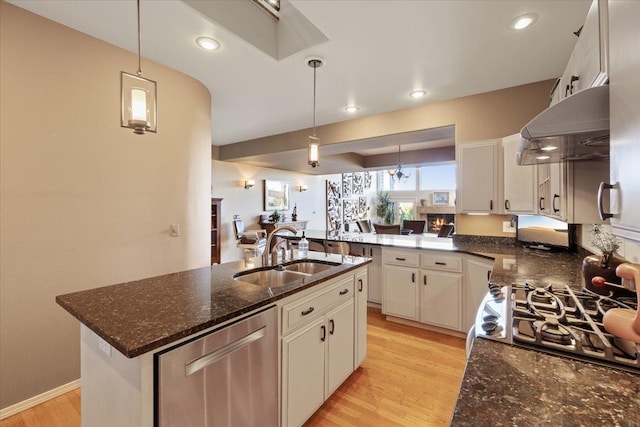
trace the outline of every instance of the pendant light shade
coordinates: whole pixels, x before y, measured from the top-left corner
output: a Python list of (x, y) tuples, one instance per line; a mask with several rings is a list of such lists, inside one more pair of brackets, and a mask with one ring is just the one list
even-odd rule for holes
[(312, 67), (314, 71), (313, 78), (313, 135), (308, 137), (308, 164), (314, 168), (319, 166), (319, 138), (316, 137), (316, 69), (324, 65), (323, 59), (316, 57), (306, 59), (306, 61), (308, 66)]
[(155, 81), (142, 77), (140, 39), (140, 0), (137, 1), (138, 43), (138, 69), (136, 75), (124, 72), (121, 72), (121, 126), (133, 129), (135, 134), (144, 134), (147, 132), (157, 132), (157, 84)]

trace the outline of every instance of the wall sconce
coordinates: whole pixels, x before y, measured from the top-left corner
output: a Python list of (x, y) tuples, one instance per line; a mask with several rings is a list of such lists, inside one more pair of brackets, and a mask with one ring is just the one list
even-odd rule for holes
[(254, 187), (255, 185), (255, 180), (245, 180), (244, 184), (244, 188), (246, 189), (250, 189)]
[(299, 191), (302, 192), (304, 192), (308, 190), (308, 186), (306, 185), (300, 185), (299, 187)]

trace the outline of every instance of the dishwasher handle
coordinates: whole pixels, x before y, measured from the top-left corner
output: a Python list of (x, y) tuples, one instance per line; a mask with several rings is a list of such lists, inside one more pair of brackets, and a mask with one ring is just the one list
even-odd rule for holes
[(220, 360), (230, 354), (264, 337), (266, 333), (266, 326), (262, 326), (262, 327), (240, 339), (224, 346), (185, 365), (185, 375), (189, 376)]

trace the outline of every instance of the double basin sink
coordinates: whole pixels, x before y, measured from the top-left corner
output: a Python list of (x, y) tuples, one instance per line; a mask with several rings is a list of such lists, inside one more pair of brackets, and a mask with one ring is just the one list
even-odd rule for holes
[(286, 285), (294, 281), (325, 271), (341, 264), (334, 262), (304, 259), (306, 260), (297, 260), (286, 263), (244, 271), (233, 275), (234, 280), (245, 282), (260, 286), (276, 287)]

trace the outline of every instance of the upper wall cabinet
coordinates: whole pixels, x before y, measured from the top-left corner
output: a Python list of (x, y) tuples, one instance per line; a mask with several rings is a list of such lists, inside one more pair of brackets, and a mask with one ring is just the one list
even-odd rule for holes
[(502, 213), (509, 214), (537, 214), (537, 183), (536, 176), (537, 168), (533, 165), (519, 166), (516, 161), (516, 155), (520, 140), (520, 134), (515, 134), (502, 139), (503, 167), (503, 189), (504, 197), (501, 205)]
[(640, 242), (640, 174), (638, 163), (640, 156), (640, 86), (638, 82), (640, 66), (640, 50), (638, 45), (640, 40), (640, 26), (637, 21), (640, 16), (640, 2), (634, 1), (611, 1), (609, 6), (610, 28), (610, 146), (610, 181), (613, 187), (610, 191), (611, 201), (612, 229), (615, 234)]
[(577, 42), (563, 74), (557, 86), (555, 86), (551, 94), (551, 105), (566, 97), (586, 88), (605, 84), (608, 80), (608, 40), (609, 36), (607, 0), (594, 0), (590, 8), (585, 22)]
[(456, 208), (458, 213), (499, 213), (500, 188), (499, 181), (501, 177), (501, 165), (500, 158), (502, 140), (497, 139), (463, 144), (458, 145), (456, 158), (457, 162), (458, 179)]

